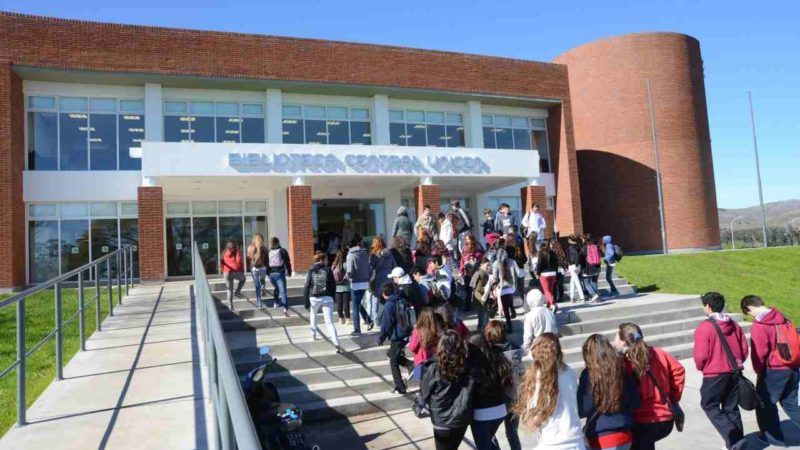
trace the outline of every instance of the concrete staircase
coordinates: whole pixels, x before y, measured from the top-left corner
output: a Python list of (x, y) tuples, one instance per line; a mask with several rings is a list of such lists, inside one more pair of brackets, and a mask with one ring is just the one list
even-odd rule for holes
[[(258, 363), (258, 346), (269, 345), (278, 361), (269, 376), (280, 392), (283, 400), (297, 404), (303, 410), (307, 421), (327, 420), (376, 412), (408, 411), (413, 395), (401, 396), (390, 394), (392, 387), (390, 369), (385, 355), (389, 345), (376, 347), (377, 330), (368, 333), (362, 324), (363, 335), (350, 337), (351, 327), (337, 324), (340, 342), (346, 353), (337, 356), (331, 343), (325, 339), (327, 332), (322, 316), (318, 316), (319, 340), (313, 341), (310, 329), (308, 313), (303, 307), (301, 297), (303, 279), (293, 278), (288, 281), (290, 300), (290, 317), (284, 317), (282, 309), (267, 308), (255, 309), (255, 292), (244, 290), (248, 300), (234, 300), (235, 312), (230, 311), (225, 301), (219, 304), (219, 312), (236, 365), (241, 376)], [(615, 282), (622, 296), (594, 305), (562, 302), (558, 317), (566, 363), (579, 370), (583, 365), (581, 347), (589, 334), (600, 333), (612, 339), (620, 323), (629, 321), (640, 324), (648, 344), (665, 348), (678, 359), (690, 357), (693, 349), (692, 336), (694, 328), (705, 318), (698, 295), (636, 294), (635, 288), (619, 277)], [(511, 339), (521, 343), (524, 316), (520, 307)], [(461, 316), (471, 331), (477, 327), (477, 316), (473, 313)], [(218, 283), (213, 286), (218, 299), (225, 300), (224, 284)], [(412, 394), (418, 389), (415, 383), (408, 386)], [(743, 324), (748, 332), (750, 324)]]

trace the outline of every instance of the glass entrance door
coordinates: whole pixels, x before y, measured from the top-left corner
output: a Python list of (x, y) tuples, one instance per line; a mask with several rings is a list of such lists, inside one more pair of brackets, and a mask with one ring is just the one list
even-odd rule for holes
[(184, 217), (166, 218), (167, 262), (167, 276), (192, 276), (191, 237), (191, 219)]
[(219, 254), (218, 250), (219, 246), (217, 236), (217, 217), (195, 217), (193, 220), (193, 231), (194, 239), (198, 246), (199, 253), (205, 269), (206, 274), (219, 274)]
[(327, 250), (328, 243), (336, 236), (342, 240), (344, 245), (348, 245), (347, 241), (351, 238), (354, 233), (359, 233), (367, 243), (377, 234), (386, 234), (384, 207), (383, 199), (334, 199), (332, 200), (314, 200), (312, 204), (313, 212), (313, 223), (315, 235), (315, 249)]

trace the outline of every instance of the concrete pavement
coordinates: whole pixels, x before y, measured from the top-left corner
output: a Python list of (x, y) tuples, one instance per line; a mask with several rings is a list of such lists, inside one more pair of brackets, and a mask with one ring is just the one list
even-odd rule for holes
[(28, 410), (29, 424), (23, 427), (12, 427), (0, 441), (0, 449), (207, 449), (213, 440), (206, 381), (200, 366), (202, 347), (198, 338), (193, 307), (189, 299), (189, 282), (137, 286), (116, 310), (114, 317), (108, 317), (103, 323), (103, 331), (94, 333), (87, 342), (87, 351), (77, 353), (64, 368), (65, 380), (53, 382)]

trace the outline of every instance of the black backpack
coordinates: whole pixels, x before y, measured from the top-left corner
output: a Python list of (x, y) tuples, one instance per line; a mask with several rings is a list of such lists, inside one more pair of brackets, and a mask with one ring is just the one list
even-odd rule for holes
[(395, 317), (398, 337), (403, 338), (407, 338), (411, 336), (414, 326), (411, 314), (411, 308), (409, 302), (402, 297), (397, 297), (395, 304)]
[(320, 268), (311, 272), (311, 277), (309, 287), (309, 296), (319, 297), (327, 293), (327, 284), (328, 278), (326, 269)]
[(622, 260), (624, 255), (622, 250), (618, 245), (614, 244), (613, 246), (615, 255), (614, 258), (616, 262), (618, 262)]

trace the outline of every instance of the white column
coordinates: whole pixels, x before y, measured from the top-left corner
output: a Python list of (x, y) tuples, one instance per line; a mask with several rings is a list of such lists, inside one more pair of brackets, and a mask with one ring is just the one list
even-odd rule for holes
[(390, 145), (389, 116), (389, 106), (388, 95), (373, 95), (373, 113), (371, 122), (372, 136), (372, 145)]
[(266, 89), (266, 143), (283, 143), (282, 124), (282, 92), (278, 89)]
[(162, 88), (160, 83), (145, 83), (145, 141), (152, 142), (163, 142), (164, 138), (163, 131), (163, 109)]
[(483, 148), (483, 133), (482, 120), (481, 103), (478, 101), (467, 101), (467, 113), (465, 119), (466, 133), (465, 137), (466, 143), (466, 147), (471, 148)]

